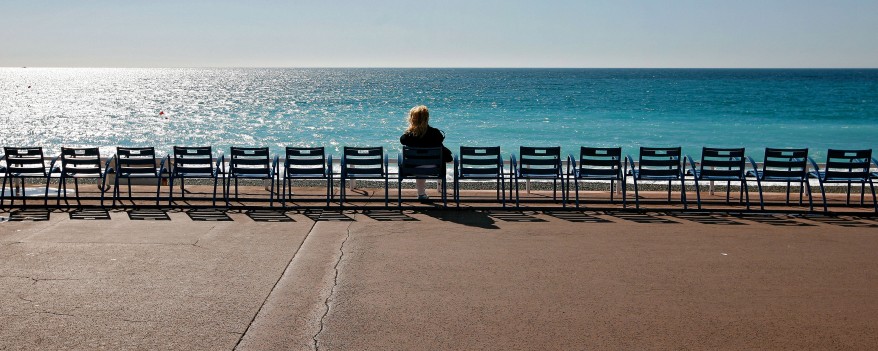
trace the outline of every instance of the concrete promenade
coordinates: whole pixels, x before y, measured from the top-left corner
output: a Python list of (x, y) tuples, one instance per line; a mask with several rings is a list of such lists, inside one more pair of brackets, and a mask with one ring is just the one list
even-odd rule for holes
[(210, 213), (109, 211), (110, 219), (72, 219), (68, 212), (54, 211), (46, 221), (0, 221), (0, 350), (548, 350), (685, 349), (874, 349), (878, 336), (878, 219), (866, 217), (797, 216), (758, 214), (736, 216), (686, 213), (558, 212), (392, 210), (386, 211), (331, 213)]

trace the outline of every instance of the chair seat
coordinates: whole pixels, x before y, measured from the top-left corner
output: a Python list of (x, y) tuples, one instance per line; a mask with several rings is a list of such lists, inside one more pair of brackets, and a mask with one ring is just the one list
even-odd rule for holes
[(122, 178), (156, 178), (160, 177), (159, 174), (155, 173), (128, 173), (122, 172), (117, 175), (117, 177)]
[(634, 170), (631, 170), (631, 175), (640, 180), (679, 180), (681, 177), (681, 175), (659, 176), (660, 175), (653, 176), (645, 175), (647, 176), (642, 176), (640, 171), (636, 169), (632, 169)]
[(573, 175), (572, 174), (573, 178), (580, 179), (603, 180), (621, 180), (621, 175), (592, 174), (584, 173), (579, 171), (575, 171)]
[(210, 178), (214, 177), (214, 173), (197, 173), (179, 172), (181, 173), (176, 173), (172, 175), (175, 177), (190, 178)]
[(748, 171), (746, 176), (754, 177), (761, 181), (789, 182), (797, 182), (807, 180), (803, 177), (786, 177), (768, 176), (764, 176), (763, 171), (756, 171), (755, 173), (752, 171)]
[(267, 174), (234, 174), (234, 173), (230, 175), (230, 177), (235, 178), (239, 178), (258, 179), (268, 179), (272, 178), (272, 176)]
[(43, 178), (41, 177), (46, 177), (46, 174), (42, 173), (11, 173), (10, 176), (15, 177), (38, 177)]
[(818, 179), (825, 183), (826, 182), (865, 182), (869, 181), (869, 177), (827, 177), (825, 171), (818, 171), (814, 172), (809, 172), (809, 176), (813, 177)]
[(544, 179), (560, 179), (558, 175), (553, 174), (549, 175), (543, 174), (534, 174), (520, 173), (516, 176), (519, 178), (523, 178)]
[(496, 179), (499, 177), (503, 178), (502, 177), (502, 175), (492, 174), (475, 174), (462, 173), (458, 174), (458, 179)]
[(325, 174), (309, 174), (295, 175), (285, 174), (282, 178), (289, 179), (324, 179), (329, 178), (329, 176)]
[(704, 175), (698, 168), (694, 170), (690, 170), (688, 173), (698, 180), (726, 181), (740, 181), (745, 180), (745, 177), (731, 176), (720, 176)]

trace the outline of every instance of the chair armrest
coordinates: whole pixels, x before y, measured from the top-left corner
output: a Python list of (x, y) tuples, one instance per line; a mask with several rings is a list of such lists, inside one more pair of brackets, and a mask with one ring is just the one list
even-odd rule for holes
[(333, 175), (333, 159), (332, 154), (328, 154), (327, 157), (326, 173), (323, 175), (330, 177)]
[[(695, 166), (696, 164), (692, 157), (690, 155), (686, 155), (685, 158), (686, 161), (688, 161), (690, 167), (690, 171), (693, 176), (693, 177), (697, 178), (696, 175), (696, 168)], [(684, 166), (684, 173), (685, 171), (685, 164)]]
[[(167, 155), (161, 159), (158, 172), (158, 175), (160, 178), (163, 173), (170, 173), (170, 157), (171, 156)], [(166, 168), (166, 163), (168, 166), (167, 170)]]
[(752, 169), (752, 174), (756, 177), (758, 178), (758, 168), (757, 164), (753, 158), (749, 156), (746, 156), (748, 161), (751, 165)]
[(112, 168), (110, 168), (111, 162), (112, 164), (116, 156), (114, 155), (106, 159), (104, 166), (104, 176), (112, 170), (115, 170)]
[(120, 166), (119, 163), (118, 158), (119, 160), (118, 154), (114, 154), (111, 158), (114, 162), (113, 161), (114, 165), (113, 170), (118, 176)]
[[(47, 174), (49, 176), (56, 171), (56, 169), (55, 165), (59, 159), (60, 158), (60, 154), (59, 156), (55, 156), (50, 162), (50, 163)], [(57, 170), (60, 172), (60, 169)]]
[(505, 166), (503, 160), (502, 161), (502, 156), (498, 154), (497, 158), (498, 166), (501, 177), (502, 179), (505, 170)]
[(215, 177), (218, 177), (220, 173), (225, 174), (225, 158), (223, 153), (220, 153), (216, 160), (215, 167)]
[(820, 170), (818, 165), (814, 159), (809, 156), (808, 159), (809, 163), (810, 163), (814, 170), (812, 172), (808, 172), (808, 175), (816, 178), (820, 178), (819, 174)]
[(873, 164), (874, 164), (877, 169), (878, 167), (878, 159), (877, 159), (873, 157), (872, 160), (871, 158)]
[(510, 157), (510, 176), (518, 176), (518, 169), (516, 156), (513, 152)]
[(270, 176), (272, 176), (272, 178), (279, 173), (277, 170), (279, 163), (279, 156), (275, 155), (272, 161), (272, 166), (270, 170)]
[[(383, 156), (384, 156), (384, 175), (385, 179), (389, 178), (389, 156), (386, 152)], [(399, 172), (400, 171), (396, 172), (399, 173)]]
[(573, 156), (572, 154), (568, 154), (567, 159), (568, 159), (567, 164), (567, 174), (570, 175), (572, 174), (575, 175), (576, 169), (576, 161)]
[(630, 163), (632, 175), (634, 170), (635, 164), (632, 157), (630, 155), (626, 155), (625, 158), (625, 173), (628, 174), (628, 164)]

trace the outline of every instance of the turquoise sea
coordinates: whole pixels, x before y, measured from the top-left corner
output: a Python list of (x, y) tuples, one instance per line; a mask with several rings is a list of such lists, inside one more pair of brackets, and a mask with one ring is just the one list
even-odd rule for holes
[(0, 122), (4, 128), (0, 142), (4, 146), (42, 145), (53, 155), (63, 146), (100, 146), (105, 154), (113, 154), (115, 145), (154, 146), (165, 153), (174, 145), (212, 145), (220, 150), (233, 146), (268, 146), (280, 154), (286, 145), (324, 145), (337, 155), (342, 146), (386, 146), (395, 157), (408, 109), (422, 103), (431, 109), (431, 124), (447, 132), (446, 146), (454, 150), (461, 145), (500, 145), (507, 156), (521, 146), (562, 146), (565, 153), (578, 153), (578, 146), (619, 146), (636, 157), (638, 146), (682, 146), (685, 152), (698, 157), (701, 146), (746, 147), (751, 156), (760, 160), (764, 147), (809, 147), (813, 157), (822, 158), (827, 148), (878, 148), (878, 69), (344, 69), (340, 68), (192, 69), (0, 68)]

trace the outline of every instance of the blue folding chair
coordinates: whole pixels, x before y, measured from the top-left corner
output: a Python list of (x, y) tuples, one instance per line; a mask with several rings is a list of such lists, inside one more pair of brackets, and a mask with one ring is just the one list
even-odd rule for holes
[(803, 205), (803, 193), (807, 183), (808, 190), (809, 208), (813, 211), (813, 200), (808, 179), (809, 175), (808, 170), (808, 149), (788, 149), (766, 148), (762, 169), (758, 169), (757, 164), (751, 157), (747, 157), (753, 169), (747, 172), (747, 177), (753, 177), (756, 179), (759, 192), (760, 202), (760, 209), (764, 211), (763, 182), (771, 182), (786, 183), (786, 205), (789, 206), (790, 194), (790, 187), (792, 183), (799, 183), (799, 205)]
[[(172, 162), (170, 166), (170, 172), (168, 202), (170, 206), (174, 200), (174, 184), (178, 179), (180, 183), (180, 188), (181, 198), (186, 199), (185, 182), (186, 179), (213, 179), (213, 187), (212, 204), (216, 207), (217, 193), (217, 189), (219, 181), (219, 176), (225, 167), (225, 157), (221, 153), (214, 162), (213, 155), (211, 146), (192, 147), (180, 146), (174, 146)], [(226, 198), (225, 189), (223, 185), (223, 198)]]
[(726, 203), (729, 204), (730, 200), (730, 190), (731, 182), (739, 182), (741, 193), (739, 197), (739, 201), (743, 201), (746, 196), (746, 206), (749, 211), (750, 207), (749, 196), (746, 175), (746, 169), (745, 148), (713, 148), (703, 147), (700, 163), (696, 163), (691, 156), (686, 156), (690, 166), (690, 173), (693, 177), (696, 189), (696, 193), (698, 209), (702, 209), (700, 193), (700, 182), (707, 181), (711, 182), (718, 181), (726, 181)]
[(512, 170), (514, 173), (516, 207), (519, 207), (519, 179), (531, 180), (532, 179), (553, 181), (553, 201), (557, 201), (557, 194), (558, 182), (560, 179), (562, 198), (562, 205), (566, 207), (566, 193), (564, 177), (560, 152), (560, 147), (532, 147), (520, 146), (519, 160), (512, 154), (511, 163)]
[(446, 171), (445, 163), (443, 161), (443, 147), (423, 147), (425, 148), (403, 146), (402, 153), (398, 155), (398, 206), (402, 205), (402, 183), (404, 179), (435, 179), (441, 183), (442, 188), (441, 195), (443, 203), (443, 207), (447, 207), (447, 200), (445, 179)]
[(469, 179), (480, 180), (496, 180), (496, 198), (505, 208), (505, 201), (506, 197), (505, 192), (504, 167), (499, 146), (489, 147), (473, 147), (461, 146), (459, 155), (455, 155), (454, 160), (454, 177), (453, 181), (454, 195), (454, 199), (458, 208), (460, 205), (460, 181)]
[[(627, 185), (625, 176), (627, 172), (623, 167), (623, 162), (621, 148), (613, 148), (581, 147), (578, 162), (572, 155), (568, 155), (567, 173), (568, 177), (568, 181), (572, 179), (574, 183), (575, 195), (575, 206), (580, 208), (579, 182), (582, 180), (593, 180), (610, 181), (610, 201), (614, 202), (615, 184), (617, 181), (621, 183), (623, 196), (622, 198), (623, 208), (627, 207), (626, 194)], [(569, 193), (570, 186), (568, 182), (567, 189)]]
[(861, 187), (861, 192), (860, 205), (864, 204), (864, 194), (865, 184), (869, 183), (873, 199), (873, 206), (878, 213), (878, 204), (870, 170), (870, 161), (872, 153), (872, 149), (860, 150), (843, 150), (829, 149), (827, 153), (827, 157), (824, 169), (822, 171), (819, 166), (812, 158), (808, 158), (814, 169), (809, 174), (809, 176), (818, 180), (823, 200), (824, 212), (828, 212), (828, 206), (826, 197), (824, 184), (831, 183), (839, 183), (847, 185), (846, 198), (846, 205), (850, 206), (851, 188), (851, 183), (859, 183)]
[(384, 154), (383, 147), (344, 147), (341, 162), (341, 180), (340, 199), (342, 206), (346, 200), (346, 180), (365, 179), (384, 180), (385, 200), (385, 206), (389, 206), (389, 186), (388, 157)]
[[(636, 168), (632, 166), (630, 173), (632, 176), (635, 189), (635, 207), (639, 209), (639, 181), (668, 181), (668, 201), (670, 204), (671, 198), (672, 182), (679, 180), (681, 185), (681, 200), (685, 209), (689, 208), (686, 200), (685, 177), (685, 173), (682, 168), (683, 161), (681, 153), (681, 147), (660, 148), (646, 147), (640, 147), (639, 161)], [(634, 164), (633, 160), (630, 155), (627, 158), (627, 162)]]
[(234, 179), (235, 191), (235, 201), (239, 201), (239, 179), (243, 179), (266, 180), (270, 181), (270, 207), (274, 207), (274, 198), (277, 168), (279, 161), (278, 157), (271, 158), (269, 147), (231, 147), (230, 151), (228, 176), (225, 182), (226, 206), (230, 205), (229, 199), (231, 192), (231, 185), (232, 179)]
[[(6, 183), (9, 182), (10, 194), (10, 206), (14, 206), (16, 197), (21, 197), (23, 205), (27, 205), (26, 200), (27, 196), (25, 182), (25, 178), (45, 178), (44, 193), (44, 206), (48, 205), (48, 194), (51, 175), (55, 170), (55, 165), (59, 157), (54, 157), (46, 168), (42, 147), (4, 147), (4, 154), (3, 159), (6, 163), (2, 187), (0, 187), (0, 207), (5, 199)], [(17, 178), (20, 182), (21, 188), (21, 193), (19, 193), (18, 187), (13, 184)]]
[(115, 164), (115, 176), (113, 198), (113, 206), (115, 206), (117, 200), (120, 196), (119, 185), (121, 179), (126, 179), (129, 200), (133, 203), (131, 183), (132, 179), (143, 179), (156, 178), (156, 205), (159, 205), (159, 199), (162, 183), (162, 177), (168, 172), (165, 166), (168, 161), (169, 157), (165, 156), (158, 162), (154, 147), (136, 147), (132, 148), (124, 147), (117, 147), (117, 152), (114, 158)]
[(282, 206), (286, 207), (286, 202), (287, 198), (292, 196), (292, 182), (295, 180), (322, 180), (326, 181), (326, 206), (329, 206), (333, 197), (332, 190), (333, 175), (332, 164), (332, 156), (325, 153), (324, 147), (287, 147), (283, 169), (282, 198)]
[[(88, 148), (71, 148), (61, 147), (61, 173), (59, 185), (59, 192), (63, 191), (65, 204), (69, 207), (67, 185), (67, 179), (73, 179), (76, 198), (77, 206), (81, 206), (79, 191), (79, 179), (88, 178), (99, 179), (100, 183), (97, 186), (100, 191), (100, 206), (104, 206), (105, 191), (109, 188), (106, 183), (106, 176), (113, 158), (107, 159), (102, 166), (101, 161), (101, 156), (98, 147)], [(60, 195), (57, 200), (56, 205), (60, 205)]]

